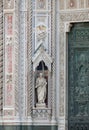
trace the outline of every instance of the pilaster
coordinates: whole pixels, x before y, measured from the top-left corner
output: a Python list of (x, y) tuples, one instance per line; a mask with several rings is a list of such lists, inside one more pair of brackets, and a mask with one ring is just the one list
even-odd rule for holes
[(4, 46), (4, 77), (3, 94), (3, 99), (4, 97), (3, 104), (3, 114), (4, 122), (8, 122), (10, 120), (14, 120), (16, 115), (16, 102), (15, 100), (16, 88), (18, 85), (18, 26), (16, 28), (16, 25), (18, 25), (18, 18), (18, 14), (16, 14), (18, 11), (18, 7), (17, 9), (18, 2), (14, 0), (4, 0), (3, 6), (4, 5), (3, 9), (4, 15), (3, 21), (4, 25), (4, 44), (3, 42)]
[(19, 89), (18, 87), (19, 95), (19, 113), (20, 121), (24, 120), (26, 116), (26, 112), (27, 108), (26, 107), (27, 103), (25, 102), (27, 102), (26, 98), (27, 94), (26, 91), (27, 93), (27, 1), (25, 0), (20, 0), (19, 13), (20, 11), (20, 17), (19, 21), (20, 20), (19, 28), (20, 30), (20, 34), (19, 32), (20, 39), (18, 40), (20, 40), (19, 44), (20, 42), (19, 47)]
[(32, 0), (29, 0), (28, 2), (28, 6), (27, 9), (28, 7), (27, 21), (27, 28), (28, 26), (27, 31), (27, 38), (28, 36), (27, 41), (27, 49), (28, 47), (27, 52), (27, 60), (28, 58), (27, 63), (27, 111), (28, 121), (31, 121), (32, 119), (31, 115), (32, 117), (32, 100), (33, 102), (32, 95), (32, 74), (33, 76), (32, 69)]
[(0, 0), (0, 116), (4, 115), (3, 114), (3, 2), (4, 1)]
[(56, 78), (56, 37), (55, 39), (56, 35), (56, 13), (55, 15), (56, 11), (56, 1), (54, 0), (55, 1), (51, 1), (51, 12), (52, 10), (51, 19), (52, 19), (51, 22), (51, 28), (52, 26), (51, 31), (52, 39), (51, 37), (52, 51), (52, 56), (53, 60), (52, 69), (52, 82), (53, 80), (52, 85), (52, 96), (51, 101), (52, 99), (52, 122), (55, 122), (56, 120), (56, 81), (55, 76)]

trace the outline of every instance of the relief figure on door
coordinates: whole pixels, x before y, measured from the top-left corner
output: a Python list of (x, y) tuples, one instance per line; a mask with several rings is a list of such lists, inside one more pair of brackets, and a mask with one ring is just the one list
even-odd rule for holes
[(89, 88), (88, 77), (89, 70), (88, 72), (88, 63), (87, 58), (85, 54), (80, 54), (79, 58), (77, 62), (77, 81), (75, 89), (76, 99), (78, 106), (78, 111), (77, 116), (87, 116), (88, 114), (87, 101), (88, 103), (89, 97), (89, 93), (88, 95), (89, 91), (88, 93)]

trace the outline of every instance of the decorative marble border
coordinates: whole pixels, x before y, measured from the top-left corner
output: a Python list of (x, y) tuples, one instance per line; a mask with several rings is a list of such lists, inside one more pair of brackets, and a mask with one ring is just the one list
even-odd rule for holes
[(59, 100), (60, 98), (59, 103), (60, 101), (59, 110), (59, 129), (62, 130), (68, 129), (68, 123), (67, 119), (68, 115), (68, 103), (67, 99), (68, 95), (66, 94), (68, 94), (67, 77), (68, 72), (67, 71), (67, 54), (68, 56), (67, 47), (68, 46), (67, 43), (68, 45), (67, 40), (67, 32), (69, 32), (70, 31), (71, 23), (84, 22), (89, 22), (89, 10), (84, 10), (72, 11), (72, 12), (71, 14), (71, 10), (69, 11), (60, 11), (59, 14), (59, 27), (60, 33), (59, 31), (60, 41), (59, 39), (60, 49), (59, 53), (60, 57), (60, 95)]
[[(4, 14), (4, 20), (5, 30), (4, 34), (5, 32), (5, 38), (4, 36), (5, 40), (5, 45), (4, 43), (5, 49), (4, 47), (5, 51), (4, 49), (5, 53), (5, 59), (4, 57), (5, 61), (5, 65), (4, 63), (5, 67), (5, 79), (4, 84), (5, 82), (4, 91), (5, 89), (4, 94), (4, 109), (9, 107), (10, 109), (10, 107), (13, 108), (14, 104), (14, 92), (13, 77), (13, 66), (14, 68), (13, 64), (14, 60), (13, 61), (14, 57), (12, 56), (14, 56), (12, 52), (13, 52), (14, 48), (13, 47), (13, 24), (14, 26), (13, 20), (14, 18), (13, 13), (7, 13), (9, 14)], [(6, 113), (7, 114), (5, 111), (4, 113), (4, 117)], [(7, 111), (9, 110), (4, 110)]]
[(0, 116), (2, 116), (3, 112), (3, 67), (4, 69), (3, 64), (4, 61), (3, 60), (4, 55), (3, 52), (4, 54), (3, 45), (3, 40), (4, 42), (3, 35), (3, 1), (1, 0), (0, 3)]
[(32, 66), (32, 0), (28, 0), (28, 4), (27, 9), (28, 7), (28, 11), (27, 18), (28, 16), (27, 27), (27, 112), (28, 120), (30, 120), (31, 122), (32, 118), (32, 114), (33, 100), (32, 90), (33, 90), (32, 86), (33, 78), (32, 80), (33, 75)]

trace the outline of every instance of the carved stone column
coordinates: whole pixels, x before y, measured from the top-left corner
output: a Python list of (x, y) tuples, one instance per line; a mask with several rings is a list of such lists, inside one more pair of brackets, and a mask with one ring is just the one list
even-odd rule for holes
[(32, 79), (33, 75), (32, 68), (32, 0), (28, 0), (28, 4), (27, 9), (28, 9), (27, 16), (27, 112), (28, 120), (32, 121), (31, 120), (32, 112), (32, 100), (33, 102), (32, 95)]

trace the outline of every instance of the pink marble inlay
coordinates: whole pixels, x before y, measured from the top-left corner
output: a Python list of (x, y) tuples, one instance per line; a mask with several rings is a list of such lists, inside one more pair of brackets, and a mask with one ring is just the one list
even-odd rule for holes
[(7, 97), (7, 105), (11, 106), (12, 104), (13, 98), (11, 97), (14, 97), (10, 94), (8, 94)]
[(7, 33), (8, 35), (12, 35), (12, 15), (9, 15), (7, 18)]
[(12, 84), (8, 84), (7, 87), (7, 91), (8, 93), (12, 92)]
[(12, 45), (7, 45), (7, 71), (8, 73), (12, 73)]

